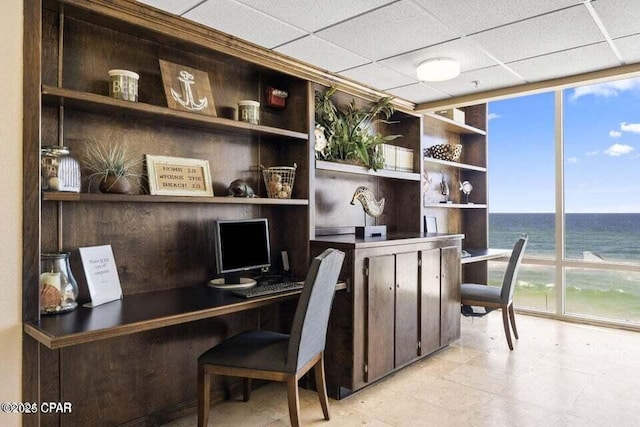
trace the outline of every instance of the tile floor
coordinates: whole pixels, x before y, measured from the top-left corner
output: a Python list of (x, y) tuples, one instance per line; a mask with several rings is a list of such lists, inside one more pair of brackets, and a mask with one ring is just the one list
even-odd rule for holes
[[(433, 356), (420, 361), (341, 401), (330, 400), (331, 421), (324, 421), (316, 393), (301, 389), (301, 415), (303, 426), (369, 426), (376, 427), (399, 426), (633, 426), (640, 426), (640, 333), (574, 324), (522, 315), (516, 315), (520, 339), (516, 341), (514, 351), (510, 352), (505, 341), (500, 312), (494, 312), (484, 318), (462, 319), (462, 338)], [(211, 411), (210, 426), (289, 426), (285, 386), (273, 383), (255, 390), (248, 404), (237, 400), (214, 405)], [(197, 424), (195, 414), (167, 424), (166, 427), (191, 427)]]

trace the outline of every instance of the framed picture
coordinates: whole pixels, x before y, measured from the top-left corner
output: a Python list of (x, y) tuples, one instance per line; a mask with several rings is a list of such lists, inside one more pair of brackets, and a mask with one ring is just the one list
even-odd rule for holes
[(146, 156), (150, 195), (159, 195), (196, 196), (213, 196), (213, 192), (211, 178), (210, 169), (208, 160), (161, 156), (151, 155), (147, 154)]
[(172, 109), (182, 110), (212, 116), (217, 116), (209, 79), (207, 72), (162, 60), (159, 60), (161, 73), (168, 107)]
[(437, 218), (434, 216), (425, 216), (423, 217), (424, 223), (424, 231), (427, 233), (436, 233), (438, 232), (437, 225)]

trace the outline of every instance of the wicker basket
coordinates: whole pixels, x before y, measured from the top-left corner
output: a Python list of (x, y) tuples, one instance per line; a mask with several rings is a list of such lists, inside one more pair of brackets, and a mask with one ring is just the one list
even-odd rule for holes
[(295, 172), (297, 168), (297, 164), (294, 163), (293, 167), (281, 166), (265, 168), (264, 166), (261, 166), (266, 189), (269, 198), (286, 199), (290, 199), (292, 194), (295, 176)]
[(462, 144), (449, 145), (451, 144), (438, 144), (424, 149), (425, 156), (441, 160), (452, 161), (458, 161), (460, 158), (462, 150)]

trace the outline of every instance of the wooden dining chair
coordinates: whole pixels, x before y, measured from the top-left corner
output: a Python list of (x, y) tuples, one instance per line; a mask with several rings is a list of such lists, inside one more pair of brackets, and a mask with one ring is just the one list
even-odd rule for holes
[(528, 239), (528, 236), (524, 235), (515, 244), (506, 269), (501, 287), (490, 286), (483, 284), (463, 283), (461, 286), (461, 304), (464, 306), (479, 306), (487, 309), (487, 313), (495, 309), (502, 309), (503, 324), (508, 345), (511, 351), (513, 347), (509, 326), (509, 319), (515, 338), (518, 339), (518, 335), (515, 320), (513, 305), (513, 298), (516, 280), (517, 275)]
[(335, 289), (344, 258), (344, 253), (335, 249), (328, 249), (314, 258), (307, 275), (294, 317), (293, 325), (290, 334), (286, 334), (262, 330), (247, 331), (227, 339), (202, 354), (198, 359), (198, 426), (207, 426), (210, 406), (210, 383), (212, 375), (245, 377), (243, 395), (244, 401), (248, 401), (250, 396), (251, 379), (259, 379), (286, 382), (291, 425), (295, 427), (300, 426), (298, 381), (308, 370), (314, 368), (317, 391), (325, 419), (329, 420), (328, 400), (325, 381), (323, 356), (329, 317)]

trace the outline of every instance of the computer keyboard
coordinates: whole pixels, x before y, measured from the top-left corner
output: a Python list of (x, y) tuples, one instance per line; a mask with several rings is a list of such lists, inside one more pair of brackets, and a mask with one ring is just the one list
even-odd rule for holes
[(238, 289), (231, 292), (235, 295), (244, 298), (250, 298), (280, 293), (290, 291), (303, 289), (304, 282), (278, 282), (280, 283), (275, 283), (257, 286), (245, 289)]

